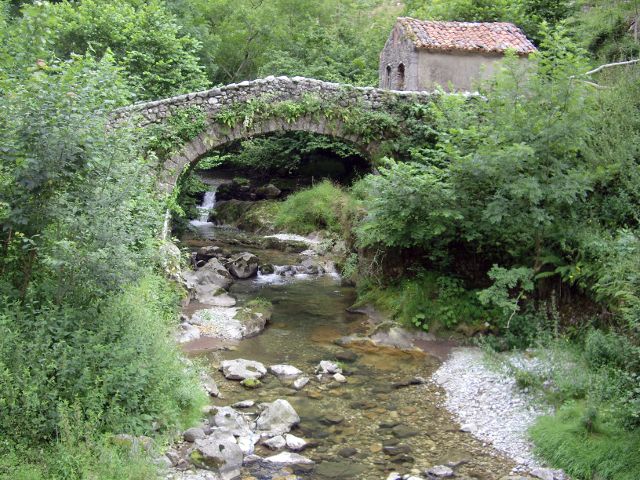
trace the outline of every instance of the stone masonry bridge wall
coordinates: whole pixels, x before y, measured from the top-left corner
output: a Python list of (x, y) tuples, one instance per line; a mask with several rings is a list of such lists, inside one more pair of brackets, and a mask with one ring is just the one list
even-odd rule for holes
[(284, 118), (273, 116), (230, 126), (223, 123), (218, 116), (226, 110), (249, 105), (251, 101), (258, 100), (272, 104), (283, 102), (303, 102), (311, 96), (321, 103), (347, 109), (351, 107), (364, 111), (389, 113), (396, 112), (402, 103), (431, 103), (439, 93), (385, 90), (371, 87), (356, 87), (300, 77), (271, 77), (233, 84), (200, 92), (190, 93), (161, 100), (136, 104), (114, 111), (109, 125), (113, 127), (123, 123), (131, 122), (140, 127), (162, 124), (172, 115), (181, 109), (196, 107), (206, 114), (206, 127), (197, 137), (188, 142), (169, 158), (162, 159), (163, 165), (159, 173), (159, 189), (170, 193), (184, 169), (212, 150), (235, 141), (269, 133), (288, 131), (306, 131), (331, 136), (353, 143), (365, 154), (374, 156), (382, 138), (364, 138), (350, 130), (341, 119), (326, 118), (321, 114), (302, 114), (294, 118)]

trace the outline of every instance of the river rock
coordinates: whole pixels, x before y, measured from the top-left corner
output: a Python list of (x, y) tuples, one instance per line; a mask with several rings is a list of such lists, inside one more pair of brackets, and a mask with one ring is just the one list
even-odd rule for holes
[(204, 389), (210, 396), (214, 397), (218, 397), (220, 394), (218, 387), (215, 381), (207, 374), (203, 373), (200, 378), (201, 379), (201, 383)]
[(291, 434), (285, 434), (284, 439), (285, 437), (286, 447), (289, 449), (295, 451), (301, 451), (307, 446), (308, 442), (301, 438)]
[(189, 323), (185, 322), (179, 325), (179, 329), (177, 335), (177, 343), (187, 343), (200, 338), (201, 334), (200, 330), (195, 326)]
[(333, 375), (333, 379), (338, 382), (340, 383), (344, 383), (348, 381), (347, 380), (345, 376), (340, 373), (337, 373)]
[(279, 377), (292, 377), (297, 376), (302, 374), (303, 372), (294, 366), (282, 364), (274, 365), (269, 367), (269, 371), (273, 374)]
[(419, 434), (419, 431), (411, 427), (404, 425), (398, 425), (392, 428), (393, 435), (397, 438), (407, 438), (415, 436)]
[(233, 404), (232, 407), (235, 408), (244, 408), (242, 409), (254, 407), (253, 406), (255, 405), (255, 401), (251, 400), (243, 400), (245, 401), (240, 401)]
[(284, 465), (310, 465), (314, 463), (313, 460), (298, 454), (289, 452), (281, 452), (279, 454), (264, 458), (264, 462), (269, 464)]
[(244, 455), (252, 455), (254, 452), (255, 446), (260, 439), (260, 436), (252, 432), (245, 435), (242, 435), (237, 438), (237, 442), (242, 451)]
[(342, 369), (337, 363), (326, 360), (322, 360), (316, 368), (316, 373), (323, 374), (331, 374), (342, 373)]
[(197, 467), (210, 470), (218, 474), (222, 480), (232, 480), (239, 477), (243, 459), (243, 453), (232, 434), (220, 430), (215, 432), (204, 440), (198, 440), (196, 449), (191, 453), (190, 458), (191, 462)]
[(293, 388), (298, 391), (305, 387), (310, 380), (309, 377), (304, 376), (296, 379), (293, 383)]
[(273, 450), (278, 450), (282, 449), (286, 446), (286, 442), (284, 437), (282, 435), (278, 435), (264, 441), (263, 444), (267, 447)]
[(183, 434), (183, 439), (187, 442), (193, 443), (198, 439), (205, 439), (205, 433), (203, 429), (198, 427), (194, 427), (186, 430)]
[(256, 421), (257, 431), (261, 432), (263, 436), (272, 436), (281, 435), (290, 431), (292, 427), (300, 422), (300, 418), (289, 402), (282, 399), (278, 399), (273, 402), (262, 404), (263, 409)]
[(217, 258), (212, 258), (201, 268), (194, 272), (190, 271), (184, 273), (183, 276), (185, 280), (187, 288), (191, 291), (194, 298), (201, 303), (206, 304), (215, 305), (215, 297), (221, 294), (231, 285), (232, 279), (230, 274)]
[(237, 278), (242, 279), (249, 278), (257, 274), (259, 262), (258, 258), (253, 254), (249, 252), (245, 252), (231, 257), (227, 265), (230, 273)]
[(257, 198), (262, 199), (273, 199), (278, 198), (281, 194), (281, 190), (272, 184), (268, 184), (258, 188), (255, 191)]
[(541, 480), (564, 480), (565, 478), (564, 472), (560, 470), (554, 470), (546, 468), (534, 468), (530, 473), (532, 476)]
[(206, 262), (213, 258), (217, 258), (219, 256), (223, 254), (221, 247), (212, 245), (204, 246), (199, 249), (196, 254), (196, 260)]
[(263, 377), (268, 372), (262, 363), (256, 361), (241, 359), (236, 359), (234, 360), (226, 360), (221, 363), (221, 369), (225, 378), (233, 380), (258, 379)]
[(250, 389), (256, 389), (260, 387), (261, 383), (259, 379), (255, 378), (247, 378), (243, 380), (239, 383), (244, 387)]
[(454, 472), (451, 468), (444, 465), (436, 465), (426, 470), (424, 473), (431, 478), (450, 478), (454, 476)]
[(219, 407), (217, 410), (212, 420), (213, 425), (231, 433), (236, 436), (246, 435), (251, 433), (251, 429), (247, 421), (244, 416), (231, 407)]
[(264, 264), (259, 266), (259, 272), (263, 275), (273, 274), (275, 272), (275, 268), (273, 264)]

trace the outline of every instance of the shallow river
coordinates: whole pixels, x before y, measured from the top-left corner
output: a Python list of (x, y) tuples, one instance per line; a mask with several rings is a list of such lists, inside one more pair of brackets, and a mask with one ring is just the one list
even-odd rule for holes
[[(439, 364), (439, 359), (427, 354), (389, 349), (355, 347), (343, 348), (335, 343), (341, 336), (367, 331), (368, 317), (345, 311), (355, 300), (355, 289), (343, 286), (334, 275), (284, 279), (271, 276), (236, 282), (229, 291), (241, 305), (252, 298), (263, 297), (274, 304), (272, 319), (266, 330), (258, 336), (244, 340), (230, 350), (206, 350), (190, 354), (206, 358), (223, 397), (213, 400), (214, 405), (225, 406), (243, 400), (271, 402), (279, 398), (288, 400), (300, 416), (302, 422), (292, 433), (308, 440), (311, 446), (301, 453), (317, 462), (313, 469), (268, 472), (247, 466), (245, 478), (273, 479), (280, 478), (329, 479), (386, 479), (389, 472), (416, 473), (435, 465), (449, 464), (454, 467), (456, 478), (497, 479), (508, 474), (514, 464), (459, 429), (447, 411), (439, 406), (445, 392), (428, 380)], [(304, 371), (312, 380), (303, 390), (297, 391), (270, 374), (264, 377), (262, 387), (248, 391), (237, 382), (225, 380), (217, 368), (221, 360), (235, 358), (256, 360), (266, 364), (290, 364)], [(315, 367), (322, 360), (339, 360), (344, 369), (347, 383), (322, 383), (312, 375)], [(186, 241), (193, 246), (224, 243), (225, 248), (236, 234), (233, 230), (213, 228), (210, 224), (199, 228), (208, 240)], [(231, 244), (233, 250), (250, 250), (264, 263), (298, 263), (299, 255), (244, 247)], [(266, 456), (276, 453), (258, 444), (257, 455)], [(403, 385), (416, 377), (427, 379), (426, 384)]]

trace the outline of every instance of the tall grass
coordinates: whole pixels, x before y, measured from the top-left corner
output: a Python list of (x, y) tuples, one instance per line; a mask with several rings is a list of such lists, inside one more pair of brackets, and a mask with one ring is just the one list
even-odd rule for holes
[(308, 234), (312, 232), (322, 230), (337, 234), (345, 234), (349, 229), (350, 222), (356, 213), (357, 209), (355, 202), (347, 192), (329, 181), (326, 180), (310, 188), (294, 193), (281, 203), (275, 218), (276, 227), (298, 234)]
[(599, 419), (584, 403), (572, 402), (562, 407), (554, 416), (540, 418), (531, 430), (531, 436), (535, 443), (537, 453), (550, 463), (565, 470), (569, 475), (578, 480), (640, 480), (640, 431), (625, 431), (607, 419)]

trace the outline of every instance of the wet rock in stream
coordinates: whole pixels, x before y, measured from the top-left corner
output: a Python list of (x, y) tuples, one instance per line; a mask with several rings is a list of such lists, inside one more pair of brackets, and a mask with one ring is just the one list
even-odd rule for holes
[(234, 360), (226, 360), (221, 363), (220, 368), (226, 378), (232, 380), (260, 379), (268, 372), (262, 363), (256, 361), (241, 359), (236, 359)]

